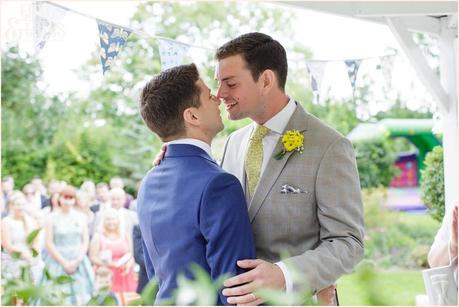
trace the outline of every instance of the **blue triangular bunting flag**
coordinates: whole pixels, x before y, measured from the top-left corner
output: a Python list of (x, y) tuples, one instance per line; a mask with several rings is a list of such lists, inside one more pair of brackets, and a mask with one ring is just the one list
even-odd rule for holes
[(126, 42), (128, 38), (132, 31), (122, 27), (109, 24), (99, 20), (97, 20), (98, 27), (99, 31), (100, 45), (101, 48), (100, 53), (101, 62), (103, 69), (103, 74), (110, 69), (114, 62), (114, 61), (122, 47)]

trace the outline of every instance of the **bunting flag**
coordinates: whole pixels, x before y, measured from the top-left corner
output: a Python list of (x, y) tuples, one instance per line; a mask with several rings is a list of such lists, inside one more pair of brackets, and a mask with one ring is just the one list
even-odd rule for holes
[[(140, 31), (102, 21), (94, 17), (74, 10), (53, 2), (45, 1), (34, 1), (34, 30), (36, 51), (40, 51), (43, 48), (50, 37), (56, 34), (59, 27), (59, 21), (64, 17), (66, 12), (71, 12), (92, 20), (96, 20), (98, 25), (101, 49), (100, 54), (103, 74), (110, 69), (119, 53), (130, 35), (134, 33), (144, 37), (157, 39), (161, 64), (161, 71), (182, 64), (183, 59), (191, 47), (214, 52), (216, 50), (206, 47), (188, 44), (164, 37), (156, 36)], [(386, 82), (389, 87), (391, 85), (392, 71), (393, 64), (395, 59), (395, 55), (385, 55), (373, 57), (348, 60), (344, 60), (347, 70), (347, 74), (354, 93), (357, 76), (360, 64), (364, 59), (380, 58), (380, 66)], [(311, 79), (311, 86), (315, 100), (318, 104), (321, 91), (321, 84), (325, 73), (326, 67), (329, 62), (343, 62), (343, 60), (313, 60), (305, 62)]]
[(46, 43), (59, 26), (60, 23), (65, 16), (66, 11), (60, 10), (44, 2), (37, 1), (33, 3), (33, 17), (34, 21), (33, 26), (34, 44), (35, 52), (38, 53), (43, 49)]
[(395, 58), (395, 56), (391, 55), (389, 56), (384, 56), (380, 58), (380, 68), (386, 83), (387, 87), (389, 87), (390, 89), (392, 78), (392, 70)]
[(126, 42), (128, 38), (132, 31), (126, 28), (107, 23), (97, 19), (98, 29), (99, 29), (100, 47), (101, 47), (100, 54), (101, 62), (103, 70), (103, 74), (110, 69), (114, 62), (114, 61), (122, 47)]
[(180, 65), (184, 57), (188, 52), (190, 45), (175, 41), (170, 39), (158, 38), (158, 42), (161, 64), (161, 70), (163, 71), (169, 68)]
[(327, 62), (323, 61), (308, 61), (306, 64), (311, 80), (311, 87), (314, 95), (315, 103), (319, 103), (320, 94), (322, 81), (323, 79)]
[(347, 72), (352, 88), (354, 94), (355, 89), (355, 85), (359, 67), (361, 63), (361, 60), (345, 60), (344, 62), (347, 68)]

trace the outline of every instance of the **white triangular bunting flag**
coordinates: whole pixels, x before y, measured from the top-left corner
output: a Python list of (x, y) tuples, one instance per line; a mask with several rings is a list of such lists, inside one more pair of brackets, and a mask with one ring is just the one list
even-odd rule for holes
[(179, 42), (173, 40), (158, 38), (158, 44), (160, 56), (161, 64), (161, 69), (162, 71), (175, 66), (181, 65), (183, 58), (187, 54), (190, 47), (189, 45)]
[(37, 1), (32, 4), (33, 6), (33, 15), (34, 23), (33, 28), (34, 42), (35, 52), (38, 53), (43, 49), (46, 43), (49, 39), (54, 33), (59, 32), (60, 27), (60, 23), (65, 16), (67, 11), (60, 9), (45, 2)]
[(358, 72), (360, 64), (361, 64), (361, 60), (345, 60), (344, 62), (347, 68), (347, 72), (352, 88), (354, 94), (355, 89), (355, 85)]
[(391, 87), (392, 75), (392, 71), (395, 58), (394, 54), (389, 56), (385, 56), (380, 58), (380, 63), (381, 71), (382, 73), (387, 86), (390, 88)]
[(315, 102), (318, 103), (319, 101), (322, 81), (324, 76), (326, 66), (328, 62), (324, 61), (308, 61), (306, 64), (311, 80), (311, 86), (313, 93), (315, 97)]

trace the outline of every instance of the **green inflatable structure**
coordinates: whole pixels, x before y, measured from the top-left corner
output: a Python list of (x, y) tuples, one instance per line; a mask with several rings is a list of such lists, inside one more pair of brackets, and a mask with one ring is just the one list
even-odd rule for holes
[(424, 161), (425, 155), (429, 152), (436, 146), (441, 145), (441, 141), (432, 131), (434, 123), (433, 119), (384, 119), (376, 123), (362, 123), (355, 127), (347, 136), (352, 141), (369, 141), (376, 138), (388, 137), (392, 138), (403, 137), (409, 140), (418, 150), (417, 160), (418, 164), (418, 178), (420, 178), (420, 172), (424, 167)]

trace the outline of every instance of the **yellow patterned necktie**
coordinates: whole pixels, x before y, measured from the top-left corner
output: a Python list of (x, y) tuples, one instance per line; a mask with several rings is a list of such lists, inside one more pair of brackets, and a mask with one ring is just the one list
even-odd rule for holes
[(247, 150), (245, 161), (245, 167), (250, 195), (252, 197), (259, 180), (260, 176), (261, 168), (263, 160), (263, 145), (262, 141), (269, 131), (269, 128), (257, 124), (257, 126), (250, 140), (249, 146)]

